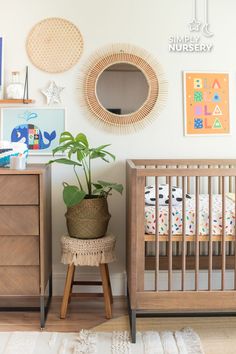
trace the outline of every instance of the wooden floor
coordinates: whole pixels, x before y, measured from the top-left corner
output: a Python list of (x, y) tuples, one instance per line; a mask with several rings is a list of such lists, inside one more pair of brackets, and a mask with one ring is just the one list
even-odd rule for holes
[[(106, 320), (104, 314), (104, 309), (103, 298), (73, 298), (69, 306), (67, 318), (62, 321), (59, 316), (61, 302), (61, 298), (54, 297), (51, 305), (45, 330), (50, 331), (76, 332), (82, 329), (93, 329), (98, 331), (129, 330), (126, 299), (123, 297), (114, 298), (113, 311), (113, 319)], [(155, 330), (159, 331), (168, 330), (176, 330), (185, 327), (191, 327), (198, 333), (201, 339), (205, 354), (236, 354), (236, 317), (193, 317), (189, 318), (137, 318), (137, 329), (141, 331), (146, 330)], [(39, 312), (0, 312), (0, 331), (37, 331), (40, 329), (39, 322)]]
[[(52, 331), (75, 332), (79, 331), (82, 329), (90, 329), (103, 323), (106, 322), (104, 304), (103, 298), (77, 298), (79, 297), (72, 298), (71, 302), (68, 307), (67, 316), (65, 320), (60, 319), (60, 309), (62, 298), (60, 297), (53, 297), (52, 300), (45, 328), (46, 331)], [(40, 329), (39, 312), (0, 312), (0, 331), (36, 331)], [(114, 297), (113, 312), (113, 319), (127, 314), (127, 307), (126, 300), (123, 296), (118, 298)], [(35, 306), (35, 302), (30, 299), (31, 305)], [(21, 302), (21, 306), (25, 306), (26, 302)]]

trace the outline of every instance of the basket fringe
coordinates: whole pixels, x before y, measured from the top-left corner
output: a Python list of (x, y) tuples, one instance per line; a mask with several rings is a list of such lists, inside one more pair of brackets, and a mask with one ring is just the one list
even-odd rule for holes
[(92, 253), (86, 254), (81, 254), (69, 252), (63, 252), (61, 259), (62, 263), (65, 264), (74, 264), (75, 266), (82, 265), (95, 266), (99, 266), (100, 263), (109, 263), (115, 261), (115, 255), (110, 250), (103, 252), (99, 252), (91, 254)]
[(74, 264), (75, 266), (79, 265), (98, 266), (102, 263), (108, 263), (112, 262), (116, 260), (115, 251), (115, 247), (116, 239), (114, 235), (110, 234), (98, 239), (82, 239), (72, 238), (68, 236), (62, 236), (61, 241), (62, 250), (61, 259), (62, 264)]

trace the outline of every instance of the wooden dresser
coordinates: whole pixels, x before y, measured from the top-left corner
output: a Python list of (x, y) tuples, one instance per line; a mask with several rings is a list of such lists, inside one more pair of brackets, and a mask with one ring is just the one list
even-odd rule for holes
[(14, 303), (15, 296), (20, 297), (24, 297), (33, 296), (39, 299), (37, 307), (24, 308), (24, 310), (40, 310), (40, 323), (43, 328), (45, 324), (45, 320), (52, 293), (52, 286), (51, 215), (51, 171), (50, 166), (46, 166), (42, 164), (33, 164), (27, 166), (26, 170), (16, 170), (5, 168), (0, 168), (0, 302), (1, 310), (22, 310), (22, 308), (16, 306), (4, 308), (1, 303), (1, 299), (12, 298)]

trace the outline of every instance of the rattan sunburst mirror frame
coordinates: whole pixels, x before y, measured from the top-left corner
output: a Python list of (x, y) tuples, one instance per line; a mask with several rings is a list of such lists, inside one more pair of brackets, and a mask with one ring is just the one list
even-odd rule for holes
[[(167, 94), (167, 82), (164, 77), (163, 71), (159, 63), (146, 51), (137, 47), (127, 44), (118, 44), (108, 46), (98, 51), (92, 55), (84, 71), (82, 86), (83, 100), (88, 113), (91, 118), (95, 118), (97, 122), (110, 129), (117, 130), (121, 132), (135, 130), (142, 127), (147, 123), (157, 116), (164, 104)], [(110, 112), (101, 104), (97, 96), (96, 87), (98, 80), (103, 71), (110, 66), (118, 63), (127, 63), (136, 66), (144, 75), (147, 81), (149, 88), (149, 90), (147, 98), (141, 107), (136, 111), (132, 113), (122, 115), (118, 115)]]

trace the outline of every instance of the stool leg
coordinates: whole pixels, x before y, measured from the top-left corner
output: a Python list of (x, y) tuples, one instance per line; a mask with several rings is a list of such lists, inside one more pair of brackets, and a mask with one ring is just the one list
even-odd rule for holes
[(111, 304), (113, 304), (113, 298), (111, 285), (110, 281), (109, 270), (107, 262), (105, 265), (106, 273), (108, 281), (109, 291), (109, 295)]
[(100, 267), (100, 271), (101, 275), (103, 288), (104, 298), (105, 307), (106, 317), (108, 319), (112, 318), (112, 313), (110, 297), (109, 292), (109, 287), (107, 275), (105, 264), (100, 264), (99, 267)]
[(73, 287), (74, 277), (75, 271), (75, 267), (74, 267), (73, 271), (71, 284), (69, 297), (68, 302), (69, 304), (71, 301)]
[(60, 318), (63, 319), (66, 317), (67, 310), (69, 297), (70, 295), (71, 288), (72, 284), (72, 280), (75, 267), (74, 264), (70, 264), (68, 267), (66, 281), (65, 285), (63, 298), (61, 307)]

